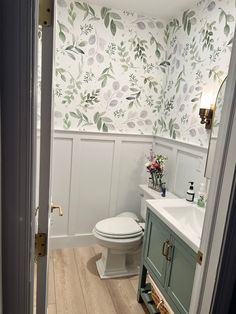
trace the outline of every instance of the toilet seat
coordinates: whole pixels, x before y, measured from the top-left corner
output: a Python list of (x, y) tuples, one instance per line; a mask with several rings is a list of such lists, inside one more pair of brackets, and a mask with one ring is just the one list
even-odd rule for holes
[(104, 237), (116, 239), (125, 239), (138, 237), (142, 235), (143, 231), (141, 227), (133, 218), (127, 217), (114, 217), (112, 218), (105, 219), (103, 220), (98, 222), (94, 228), (96, 233)]

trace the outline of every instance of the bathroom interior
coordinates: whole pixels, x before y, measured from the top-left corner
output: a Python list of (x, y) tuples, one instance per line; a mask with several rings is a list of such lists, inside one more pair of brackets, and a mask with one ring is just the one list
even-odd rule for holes
[[(54, 78), (53, 82), (54, 98), (51, 194), (53, 202), (60, 205), (63, 211), (60, 216), (56, 210), (50, 216), (50, 251), (48, 281), (48, 314), (113, 313), (196, 313), (197, 276), (195, 272), (200, 259), (199, 254), (203, 224), (218, 132), (235, 27), (236, 5), (235, 0), (213, 0), (139, 1), (94, 0), (90, 2), (57, 0), (56, 11)], [(151, 154), (164, 156), (162, 172), (162, 185), (157, 192), (153, 188), (153, 175), (147, 164)], [(190, 182), (194, 182), (194, 202), (187, 202), (186, 198), (191, 197)], [(41, 55), (40, 47), (41, 33), (39, 29), (39, 60)], [(39, 62), (39, 98), (41, 66)], [(40, 122), (40, 105), (37, 116)]]

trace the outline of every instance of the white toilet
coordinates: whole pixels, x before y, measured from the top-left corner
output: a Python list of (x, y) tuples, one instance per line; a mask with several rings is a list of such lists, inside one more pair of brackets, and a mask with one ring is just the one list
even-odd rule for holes
[[(160, 193), (151, 190), (145, 185), (140, 185), (141, 207), (141, 211), (140, 211), (142, 222), (133, 212), (124, 212), (117, 216), (99, 221), (94, 228), (93, 232), (98, 244), (104, 247), (101, 259), (96, 262), (98, 273), (102, 279), (129, 276), (138, 274), (141, 254), (142, 243), (144, 231), (145, 223), (144, 223), (146, 215), (146, 207), (145, 200), (155, 198), (161, 198)], [(175, 198), (174, 194), (168, 193), (168, 198)]]

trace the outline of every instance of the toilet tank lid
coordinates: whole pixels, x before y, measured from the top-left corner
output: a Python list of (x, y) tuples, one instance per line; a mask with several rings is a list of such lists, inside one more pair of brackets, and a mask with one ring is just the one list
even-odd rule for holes
[(96, 224), (95, 229), (99, 232), (103, 233), (104, 234), (116, 236), (126, 236), (140, 234), (142, 231), (142, 229), (135, 220), (129, 217), (114, 217), (112, 218), (108, 218), (101, 221)]

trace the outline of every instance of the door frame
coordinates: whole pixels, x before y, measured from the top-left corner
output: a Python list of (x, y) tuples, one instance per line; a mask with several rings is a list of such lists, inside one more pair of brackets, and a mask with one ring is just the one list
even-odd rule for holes
[(36, 43), (38, 19), (38, 0), (17, 0), (13, 1), (1, 0), (1, 48), (0, 65), (1, 73), (0, 77), (1, 95), (1, 146), (2, 154), (1, 159), (2, 165), (1, 190), (2, 224), (2, 278), (3, 312), (14, 314), (28, 314), (33, 313), (33, 272), (34, 240), (32, 236), (34, 232), (34, 194), (35, 189), (34, 185), (35, 169), (36, 110), (35, 97), (36, 85), (34, 81), (35, 73), (35, 57), (37, 53), (37, 47)]
[(227, 216), (230, 212), (231, 193), (233, 185), (233, 177), (235, 169), (236, 155), (235, 137), (236, 131), (236, 115), (235, 111), (236, 105), (236, 79), (235, 75), (236, 71), (236, 34), (234, 34), (234, 38), (224, 99), (224, 104), (222, 110), (221, 123), (224, 127), (220, 127), (217, 141), (211, 181), (208, 198), (201, 242), (200, 246), (200, 250), (203, 254), (203, 260), (202, 265), (197, 265), (192, 299), (193, 301), (191, 305), (193, 305), (191, 313), (211, 313), (212, 300), (214, 303), (214, 290), (217, 289), (217, 284), (221, 285), (217, 280), (221, 267), (220, 260), (221, 250), (224, 250), (224, 238), (230, 230), (227, 221)]

